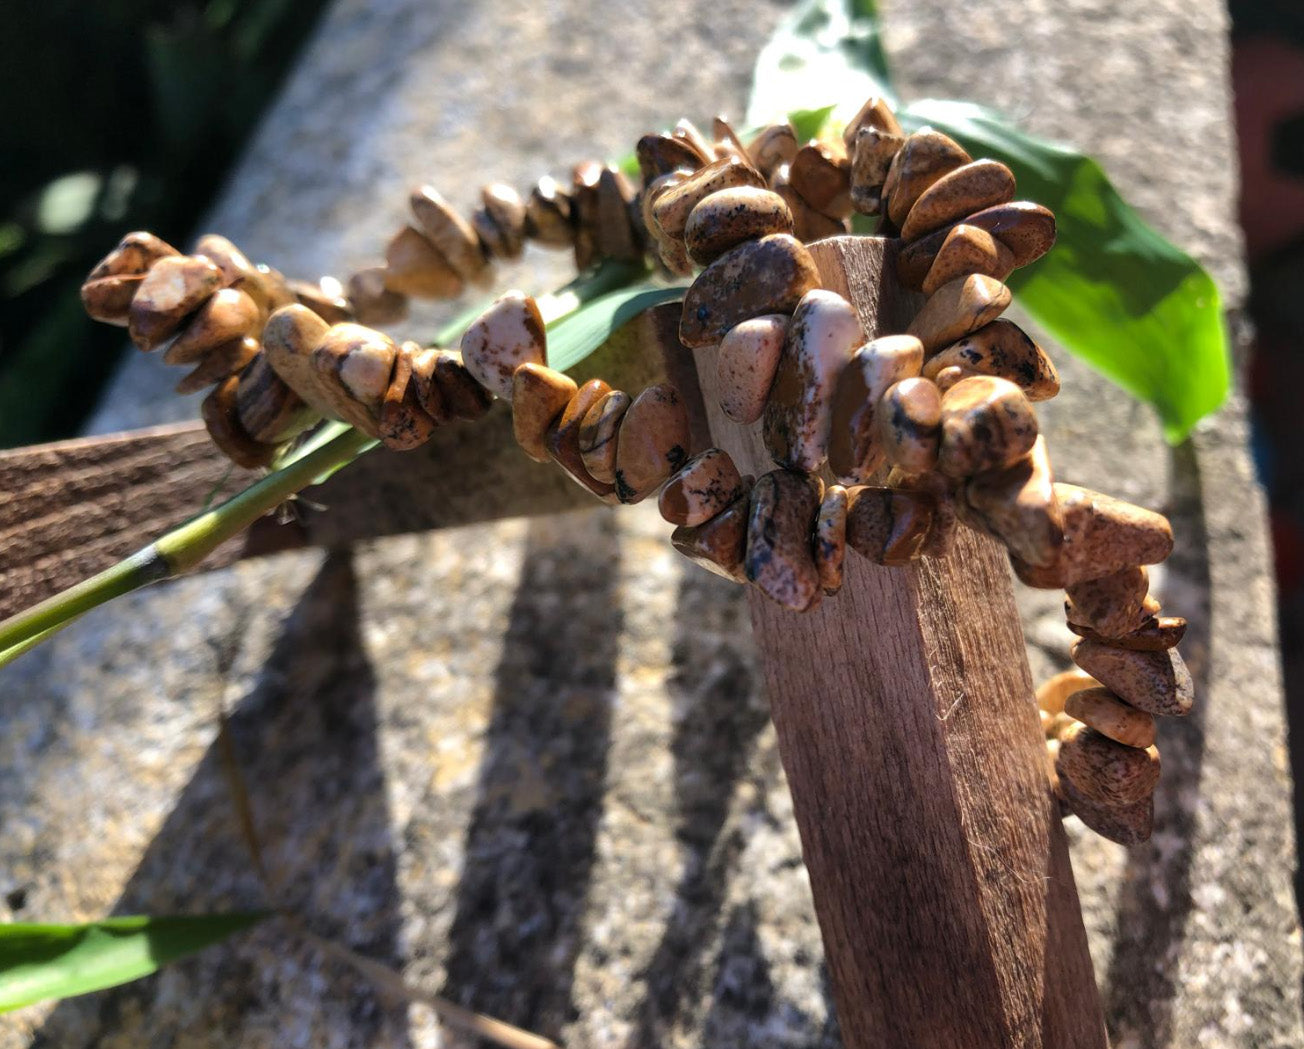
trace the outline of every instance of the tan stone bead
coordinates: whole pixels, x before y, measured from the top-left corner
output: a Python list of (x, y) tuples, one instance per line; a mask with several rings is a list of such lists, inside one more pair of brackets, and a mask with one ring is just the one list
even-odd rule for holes
[(597, 219), (596, 232), (598, 257), (630, 261), (642, 260), (643, 252), (631, 222), (630, 205), (634, 198), (634, 190), (628, 179), (618, 169), (609, 166), (602, 168), (597, 185)]
[(875, 423), (878, 433), (878, 440), (889, 462), (910, 473), (923, 474), (936, 467), (940, 440), (941, 394), (935, 384), (921, 377), (912, 377), (893, 384), (884, 394), (875, 412)]
[(185, 395), (197, 392), (232, 375), (238, 375), (259, 353), (260, 345), (258, 340), (250, 336), (235, 336), (227, 341), (209, 348), (193, 370), (176, 383), (174, 389), (178, 394)]
[(846, 485), (867, 483), (884, 462), (884, 452), (874, 420), (880, 400), (889, 387), (902, 380), (918, 375), (924, 355), (922, 344), (911, 335), (891, 335), (875, 339), (858, 349), (836, 379), (832, 400), (828, 457), (830, 468), (839, 482)]
[(239, 422), (243, 431), (256, 441), (276, 445), (283, 444), (319, 420), (320, 416), (303, 402), (298, 396), (276, 373), (267, 361), (265, 354), (260, 354), (251, 361), (238, 377), (236, 392), (236, 409)]
[(747, 533), (745, 567), (747, 578), (771, 600), (794, 611), (807, 610), (819, 599), (820, 579), (812, 549), (811, 534), (822, 494), (822, 484), (817, 477), (781, 469), (766, 474), (758, 479), (752, 491)]
[(511, 245), (505, 233), (490, 214), (481, 206), (472, 213), (470, 223), (477, 236), (482, 252), (491, 260), (511, 258)]
[(904, 137), (904, 132), (887, 101), (879, 96), (870, 96), (846, 125), (842, 133), (844, 145), (850, 154), (864, 130), (874, 130)]
[(1162, 515), (1084, 488), (1057, 482), (1054, 490), (1064, 516), (1064, 541), (1054, 562), (1043, 566), (1031, 565), (1016, 557), (1012, 559), (1016, 574), (1025, 585), (1048, 589), (1061, 589), (1082, 581), (1106, 575), (1131, 565), (1160, 563), (1171, 553), (1173, 542), (1171, 526)]
[(1190, 711), (1194, 698), (1192, 678), (1182, 658), (1176, 650), (1142, 651), (1117, 648), (1108, 643), (1081, 639), (1073, 644), (1071, 653), (1075, 663), (1130, 706), (1158, 716), (1184, 716)]
[(1012, 297), (1008, 288), (998, 280), (979, 274), (975, 274), (947, 283), (932, 294), (906, 331), (922, 340), (926, 353), (932, 354), (997, 319), (1008, 306)]
[(167, 348), (163, 356), (165, 363), (172, 365), (190, 364), (200, 360), (213, 349), (232, 340), (255, 334), (262, 319), (258, 306), (246, 292), (224, 287), (213, 292)]
[(526, 206), (514, 188), (504, 183), (492, 183), (482, 188), (481, 194), (482, 206), (500, 233), (504, 250), (503, 257), (514, 259), (521, 256), (526, 236)]
[(400, 345), (395, 361), (394, 371), (380, 407), (378, 427), (379, 437), (386, 447), (401, 451), (414, 449), (429, 440), (437, 425), (436, 420), (423, 410), (419, 384), (416, 379), (414, 365), (423, 352), (419, 344), (409, 341)]
[(948, 173), (970, 162), (972, 158), (961, 146), (948, 136), (931, 128), (923, 128), (908, 136), (893, 162), (889, 180), (892, 190), (890, 194), (885, 194), (890, 221), (899, 228), (904, 224), (910, 210), (927, 189)]
[(455, 268), (422, 233), (410, 226), (405, 226), (391, 238), (386, 248), (385, 286), (388, 290), (414, 298), (429, 299), (454, 298), (463, 293), (465, 281)]
[(987, 231), (961, 223), (951, 227), (928, 272), (921, 289), (925, 295), (930, 295), (943, 285), (972, 274), (981, 274), (1002, 281), (1013, 271), (1013, 255), (1008, 248)]
[[(1055, 241), (1056, 226), (1053, 214), (1043, 206), (1023, 201), (994, 206), (964, 217), (962, 223), (989, 233), (1009, 249), (1013, 257), (1012, 266), (1018, 268), (1027, 265), (1046, 253)], [(907, 287), (919, 289), (952, 227), (945, 227), (906, 244), (897, 256), (898, 275)]]
[(339, 323), (356, 320), (356, 316), (343, 294), (343, 290), (338, 281), (331, 278), (323, 278), (321, 283), (293, 280), (289, 281), (289, 287), (296, 301), (317, 313), (329, 324)]
[(510, 402), (512, 395), (512, 377), (517, 367), (527, 363), (546, 364), (546, 333), (544, 323), (535, 300), (518, 291), (510, 291), (497, 299), (469, 327), (462, 338), (461, 347), (462, 359), (471, 374), (490, 392)]
[[(404, 347), (411, 346), (411, 383), (416, 403), (424, 415), (430, 419), (435, 426), (441, 426), (453, 421), (453, 415), (438, 385), (435, 375), (439, 356), (442, 351), (436, 348), (423, 348), (414, 343), (403, 343)], [(479, 385), (470, 380), (479, 390)]]
[(633, 400), (620, 422), (616, 453), (615, 485), (618, 499), (625, 504), (637, 503), (656, 491), (664, 481), (689, 458), (691, 442), (687, 410), (675, 387), (667, 383), (658, 383), (646, 388)]
[(458, 353), (441, 349), (436, 359), (434, 367), (434, 381), (439, 391), (446, 410), (455, 419), (463, 421), (474, 421), (484, 416), (492, 405), (492, 394), (474, 378)]
[(941, 557), (949, 553), (957, 527), (958, 517), (954, 481), (935, 471), (919, 474), (908, 474), (894, 466), (888, 472), (887, 487), (926, 492), (934, 501), (934, 513), (928, 536), (921, 550), (922, 556)]
[(924, 365), (923, 376), (939, 381), (942, 372), (953, 368), (958, 370), (948, 373), (952, 384), (960, 378), (972, 375), (991, 375), (1011, 381), (1021, 388), (1030, 401), (1039, 402), (1053, 398), (1060, 390), (1060, 380), (1053, 362), (1037, 343), (1013, 322), (999, 318), (937, 352)]
[(744, 493), (721, 512), (703, 524), (677, 527), (671, 535), (671, 542), (675, 549), (695, 563), (718, 575), (739, 583), (746, 583), (745, 561), (750, 505), (751, 478), (744, 478)]
[(800, 148), (789, 166), (789, 183), (811, 207), (822, 214), (835, 219), (844, 219), (852, 213), (850, 195), (850, 160), (841, 139), (813, 140)]
[(558, 418), (577, 391), (577, 384), (563, 373), (536, 363), (525, 363), (518, 367), (513, 374), (512, 407), (514, 437), (528, 456), (538, 462), (546, 462), (550, 457), (546, 442), (547, 431)]
[(1067, 588), (1066, 619), (1071, 623), (1088, 628), (1105, 637), (1125, 635), (1139, 628), (1159, 610), (1159, 604), (1148, 596), (1148, 573), (1143, 566), (1129, 566), (1102, 577), (1073, 584)]
[(847, 522), (849, 506), (849, 494), (847, 488), (838, 484), (828, 486), (817, 513), (813, 539), (813, 552), (821, 588), (826, 595), (834, 595), (841, 589), (847, 541)]
[(1093, 630), (1070, 622), (1067, 627), (1074, 633), (1089, 640), (1105, 642), (1113, 647), (1141, 651), (1160, 651), (1175, 647), (1180, 643), (1186, 631), (1187, 621), (1181, 617), (1156, 617), (1146, 620), (1136, 631), (1113, 638), (1106, 638)]
[(844, 234), (847, 230), (846, 224), (841, 220), (823, 214), (810, 205), (789, 181), (789, 166), (783, 165), (772, 174), (769, 181), (770, 189), (783, 199), (793, 217), (794, 235), (804, 243)]
[(573, 480), (600, 498), (614, 502), (614, 485), (594, 478), (584, 464), (580, 444), (583, 425), (588, 412), (612, 392), (608, 384), (600, 379), (593, 379), (580, 386), (549, 430), (545, 439), (550, 457), (561, 466)]
[(314, 348), (323, 341), (330, 327), (321, 317), (306, 307), (296, 304), (276, 310), (269, 318), (262, 333), (263, 355), (276, 374), (303, 399), (323, 414), (331, 414), (330, 403), (311, 363), (311, 355)]
[(731, 328), (720, 343), (717, 355), (717, 369), (721, 408), (729, 418), (743, 425), (749, 425), (761, 418), (779, 363), (790, 320), (787, 315), (775, 314), (748, 319)]
[(941, 397), (941, 439), (937, 468), (950, 477), (963, 478), (1012, 465), (1031, 452), (1038, 435), (1038, 423), (1032, 406), (1019, 387), (1007, 380), (988, 376), (975, 376), (960, 380)]
[(718, 158), (713, 146), (692, 121), (682, 117), (676, 124), (671, 133), (674, 138), (682, 140), (689, 144), (700, 154), (710, 160)]
[(623, 391), (613, 390), (602, 398), (587, 411), (582, 421), (579, 436), (579, 448), (585, 469), (598, 481), (605, 484), (614, 484), (615, 477), (620, 424), (633, 399)]
[(205, 257), (177, 255), (163, 257), (154, 262), (136, 290), (129, 307), (128, 326), (132, 341), (142, 350), (149, 351), (159, 346), (174, 334), (190, 314), (199, 308), (209, 296), (221, 286), (222, 271)]
[(110, 275), (87, 281), (80, 289), (81, 300), (86, 313), (92, 320), (121, 327), (128, 326), (131, 301), (144, 278), (143, 274), (129, 275)]
[(981, 473), (970, 479), (961, 490), (960, 513), (967, 522), (999, 539), (1014, 555), (1028, 564), (1052, 564), (1058, 556), (1064, 535), (1064, 518), (1055, 493), (1052, 471), (1044, 437), (1039, 435), (1029, 453), (1007, 467)]
[(795, 157), (799, 147), (795, 132), (789, 122), (770, 125), (758, 132), (748, 145), (747, 152), (755, 167), (768, 179), (780, 166), (790, 164)]
[(1096, 687), (1077, 691), (1071, 694), (1065, 702), (1065, 713), (1112, 740), (1129, 747), (1145, 750), (1154, 744), (1156, 733), (1155, 720), (1152, 715), (1128, 706), (1106, 688)]
[(1041, 711), (1052, 716), (1063, 713), (1069, 696), (1077, 692), (1097, 687), (1099, 683), (1089, 675), (1076, 668), (1070, 668), (1054, 675), (1039, 686), (1036, 692), (1036, 699), (1038, 707)]
[(1120, 805), (1095, 802), (1080, 791), (1072, 781), (1060, 776), (1060, 792), (1068, 809), (1090, 829), (1109, 840), (1125, 846), (1137, 846), (1149, 840), (1153, 831), (1154, 807), (1153, 793), (1136, 802)]
[[(267, 299), (269, 313), (284, 306), (294, 304), (296, 300), (287, 279), (279, 270), (264, 264), (260, 264), (254, 267), (254, 271)], [(253, 294), (252, 286), (244, 289)]]
[(911, 208), (901, 229), (901, 238), (908, 243), (984, 209), (1013, 201), (1016, 189), (1014, 175), (1007, 166), (995, 160), (981, 159), (964, 165), (945, 174), (924, 191)]
[(575, 233), (574, 252), (576, 270), (583, 272), (598, 261), (598, 234), (599, 212), (598, 186), (604, 166), (594, 161), (586, 161), (575, 165), (572, 169), (571, 193), (573, 205)]
[(861, 214), (876, 215), (882, 211), (882, 197), (887, 174), (892, 162), (904, 143), (905, 137), (902, 133), (883, 130), (875, 127), (866, 127), (861, 129), (854, 141), (850, 179), (850, 198), (853, 208)]
[(765, 180), (753, 167), (735, 157), (723, 157), (687, 176), (684, 180), (664, 189), (651, 206), (652, 227), (668, 238), (682, 239), (689, 216), (696, 205), (710, 195), (723, 189), (744, 186), (765, 188)]
[(161, 258), (181, 255), (178, 250), (151, 233), (144, 231), (134, 231), (125, 235), (111, 251), (91, 270), (86, 279), (87, 283), (111, 277), (143, 276)]
[(431, 186), (425, 185), (413, 191), (409, 199), (411, 209), (420, 229), (438, 252), (464, 280), (478, 286), (487, 287), (492, 281), (492, 270), (482, 250), (474, 230), (460, 214)]
[(709, 159), (690, 143), (667, 134), (649, 134), (640, 138), (636, 145), (635, 152), (644, 182), (649, 183), (660, 176), (679, 169), (696, 170), (706, 164)]
[(920, 556), (930, 530), (934, 513), (934, 500), (927, 492), (876, 487), (863, 487), (851, 489), (847, 523), (847, 544), (875, 564), (894, 566), (904, 565)]
[(751, 159), (745, 146), (728, 120), (723, 115), (716, 115), (712, 121), (712, 136), (717, 155), (734, 155), (750, 163)]
[(718, 191), (700, 201), (690, 214), (684, 233), (685, 244), (690, 257), (700, 265), (707, 265), (738, 244), (772, 234), (793, 232), (793, 217), (782, 197), (769, 190), (748, 186)]
[(722, 511), (742, 494), (742, 479), (730, 455), (722, 449), (711, 448), (691, 458), (672, 475), (661, 490), (658, 506), (663, 519), (672, 524), (692, 526), (702, 524)]
[(219, 449), (236, 464), (247, 469), (255, 469), (269, 465), (277, 452), (277, 446), (256, 441), (241, 427), (238, 416), (236, 398), (238, 376), (231, 375), (211, 391), (201, 404), (201, 415), (210, 436)]
[(835, 382), (865, 339), (855, 308), (838, 293), (816, 288), (802, 297), (790, 322), (777, 371), (763, 415), (763, 437), (768, 452), (777, 465), (813, 473), (827, 458)]
[(355, 323), (344, 323), (331, 327), (311, 352), (311, 364), (321, 391), (333, 414), (373, 437), (379, 436), (379, 411), (393, 375), (398, 348), (394, 341), (382, 333)]
[(1136, 802), (1152, 793), (1160, 775), (1160, 763), (1157, 748), (1140, 749), (1122, 744), (1083, 724), (1076, 724), (1061, 734), (1056, 767), (1061, 779), (1069, 779), (1085, 797), (1104, 804), (1124, 805)]
[(408, 312), (408, 297), (386, 287), (387, 272), (384, 267), (369, 267), (355, 273), (348, 279), (346, 287), (347, 300), (356, 321), (371, 326), (396, 323), (404, 319)]
[(544, 175), (532, 189), (526, 205), (526, 231), (528, 236), (547, 247), (564, 248), (571, 247), (574, 242), (574, 229), (571, 222), (572, 212), (572, 202), (570, 196), (556, 180)]
[(719, 343), (730, 329), (747, 319), (767, 314), (792, 312), (806, 293), (819, 286), (819, 273), (808, 250), (793, 237), (785, 234), (776, 234), (740, 245), (718, 258), (699, 275), (685, 295), (679, 336), (686, 347), (697, 348)]
[(254, 300), (264, 318), (275, 309), (293, 300), (282, 300), (280, 284), (269, 268), (255, 266), (241, 250), (227, 238), (209, 233), (200, 237), (196, 244), (194, 253), (208, 259), (223, 272), (223, 286), (243, 291)]

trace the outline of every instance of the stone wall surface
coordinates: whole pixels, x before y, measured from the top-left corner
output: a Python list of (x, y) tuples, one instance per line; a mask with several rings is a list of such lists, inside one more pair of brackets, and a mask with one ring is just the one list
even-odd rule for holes
[[(0, 919), (75, 920), (113, 913), (217, 910), (264, 905), (231, 799), (217, 716), (224, 708), (275, 894), (315, 932), (401, 971), (411, 983), (579, 1048), (838, 1045), (805, 872), (740, 593), (675, 556), (653, 508), (519, 520), (255, 561), (132, 596), (96, 613), (0, 675)], [(1071, 821), (1074, 865), (1116, 1047), (1302, 1046), (1300, 933), (1290, 885), (1295, 853), (1262, 498), (1252, 476), (1239, 397), (1181, 448), (1168, 450), (1150, 413), (1053, 348), (1067, 389), (1041, 413), (1060, 475), (1171, 513), (1179, 550), (1154, 581), (1166, 605), (1194, 620), (1185, 650), (1201, 691), (1196, 715), (1161, 728), (1164, 769), (1154, 841), (1130, 852), (1098, 840)], [(370, 260), (402, 217), (407, 185), (431, 179), (464, 207), (490, 177), (524, 185), (585, 156), (620, 156), (643, 130), (719, 110), (741, 113), (753, 56), (786, 8), (731, 0), (637, 6), (341, 0), (332, 7), (208, 223), (293, 275), (341, 272)], [(905, 96), (965, 97), (999, 105), (1033, 129), (1093, 151), (1148, 218), (1212, 268), (1232, 308), (1243, 295), (1226, 72), (1226, 17), (1218, 0), (993, 0), (985, 5), (885, 2), (889, 52)], [(424, 1007), (399, 1004), (284, 922), (276, 922), (134, 985), (0, 1018), (0, 1046), (467, 1046)], [(133, 359), (96, 423), (103, 430), (192, 415), (156, 360)], [(1064, 666), (1067, 641), (1054, 594), (1025, 598), (1025, 627), (1038, 676)], [(538, 290), (566, 279), (562, 259), (532, 251), (502, 282)], [(407, 328), (428, 333), (438, 313), (423, 310)]]

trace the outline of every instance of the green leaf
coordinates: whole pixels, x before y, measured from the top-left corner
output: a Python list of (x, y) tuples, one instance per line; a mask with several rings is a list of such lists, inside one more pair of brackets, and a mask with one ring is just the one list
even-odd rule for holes
[(1218, 288), (1197, 262), (1149, 227), (1121, 197), (1095, 161), (1077, 151), (1023, 134), (990, 109), (965, 103), (927, 99), (907, 107), (897, 114), (908, 129), (928, 124), (955, 138), (975, 156), (996, 158), (1009, 166), (1017, 178), (1020, 196), (1050, 208), (1057, 215), (1057, 246), (1039, 262), (1012, 275), (1008, 283), (1030, 315), (1061, 343), (1132, 394), (1156, 407), (1169, 442), (1181, 441), (1198, 420), (1224, 403), (1230, 386), (1229, 358)]
[(548, 335), (548, 359), (551, 367), (564, 372), (580, 363), (599, 347), (619, 328), (645, 310), (660, 304), (682, 298), (685, 290), (682, 286), (655, 286), (646, 281), (602, 296), (584, 305), (551, 328)]
[(787, 117), (795, 132), (798, 142), (803, 142), (817, 137), (837, 106), (829, 105), (818, 109), (808, 110), (795, 110), (788, 113)]
[(124, 983), (148, 975), (167, 963), (216, 943), (264, 919), (266, 912), (189, 916), (159, 917), (140, 916), (116, 917), (93, 923), (66, 925), (16, 923), (0, 925), (0, 1013), (44, 1000), (73, 996)]

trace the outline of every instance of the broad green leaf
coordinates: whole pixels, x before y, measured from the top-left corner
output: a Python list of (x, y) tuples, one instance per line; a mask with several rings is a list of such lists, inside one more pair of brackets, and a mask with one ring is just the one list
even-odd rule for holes
[(926, 100), (906, 106), (898, 115), (907, 128), (929, 124), (955, 138), (975, 156), (996, 158), (1009, 166), (1017, 178), (1020, 196), (1050, 208), (1056, 215), (1058, 234), (1055, 248), (1035, 265), (1015, 272), (1008, 282), (1029, 314), (1061, 343), (1132, 394), (1156, 407), (1169, 442), (1181, 441), (1200, 418), (1218, 408), (1226, 398), (1230, 382), (1229, 360), (1219, 294), (1213, 280), (1195, 261), (1148, 226), (1123, 200), (1096, 162), (1077, 151), (1023, 134), (990, 109), (966, 103)]
[(117, 917), (85, 924), (65, 925), (15, 923), (0, 925), (0, 1013), (44, 1000), (69, 997), (124, 983), (151, 974), (164, 964), (207, 947), (262, 920), (264, 912), (194, 916), (156, 917), (141, 916)]
[(830, 105), (812, 110), (795, 110), (788, 113), (787, 117), (800, 143), (816, 137), (829, 119), (836, 106)]
[(551, 328), (548, 335), (548, 358), (550, 366), (561, 371), (568, 370), (582, 361), (598, 348), (619, 328), (645, 310), (660, 304), (682, 298), (686, 288), (679, 286), (656, 286), (644, 282), (607, 294), (584, 305)]

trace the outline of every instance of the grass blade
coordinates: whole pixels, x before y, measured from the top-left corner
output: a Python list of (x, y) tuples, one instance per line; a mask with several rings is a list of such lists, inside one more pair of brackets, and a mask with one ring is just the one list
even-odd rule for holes
[(658, 285), (646, 281), (606, 294), (586, 304), (550, 329), (548, 335), (548, 365), (560, 371), (566, 371), (581, 362), (610, 338), (612, 334), (643, 311), (659, 304), (683, 298), (685, 287)]

